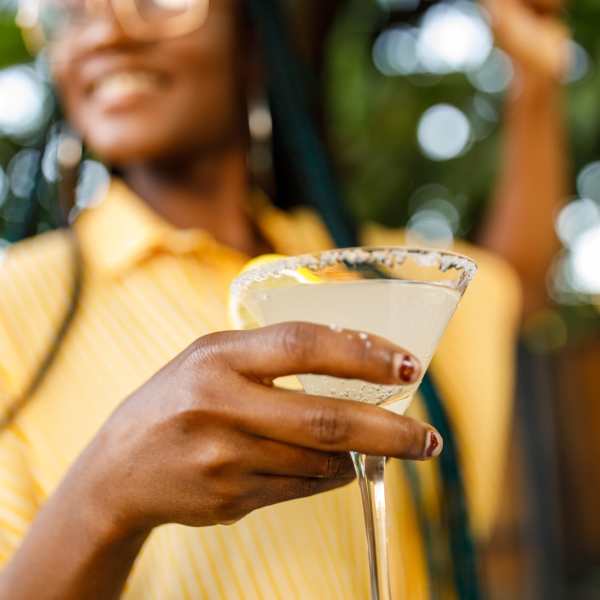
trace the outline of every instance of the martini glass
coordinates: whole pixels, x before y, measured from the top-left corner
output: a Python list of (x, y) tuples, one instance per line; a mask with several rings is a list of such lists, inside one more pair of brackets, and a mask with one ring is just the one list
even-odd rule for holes
[[(363, 341), (368, 347), (370, 334), (384, 337), (411, 352), (421, 361), (423, 375), (430, 363), (439, 341), (477, 269), (475, 263), (467, 257), (443, 251), (392, 247), (382, 248), (351, 248), (287, 258), (260, 265), (243, 273), (232, 285), (231, 295), (243, 317), (240, 324), (246, 327), (263, 326), (289, 321), (306, 321), (329, 326), (343, 334), (344, 329), (358, 330)], [(386, 458), (352, 453), (362, 497), (370, 571), (372, 600), (391, 600), (388, 551), (388, 534), (384, 477)], [(421, 381), (408, 385), (383, 385), (311, 374), (299, 374), (299, 380), (307, 393), (375, 404), (402, 415), (407, 409)]]

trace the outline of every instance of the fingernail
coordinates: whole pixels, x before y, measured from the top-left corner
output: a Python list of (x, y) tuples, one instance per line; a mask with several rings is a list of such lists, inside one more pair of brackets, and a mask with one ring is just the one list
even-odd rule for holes
[(433, 431), (429, 431), (426, 437), (425, 448), (425, 452), (424, 454), (426, 458), (433, 458), (438, 457), (441, 453), (443, 449), (443, 441), (441, 437), (437, 432)]
[(420, 369), (418, 363), (411, 355), (399, 353), (394, 355), (393, 363), (394, 375), (405, 383), (413, 383), (417, 381), (420, 373)]

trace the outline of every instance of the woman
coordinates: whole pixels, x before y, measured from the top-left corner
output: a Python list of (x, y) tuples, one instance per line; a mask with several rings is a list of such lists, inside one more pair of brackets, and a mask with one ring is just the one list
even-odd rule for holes
[[(62, 36), (50, 49), (54, 77), (68, 118), (90, 147), (121, 173), (100, 205), (82, 214), (75, 227), (83, 255), (84, 277), (79, 306), (51, 366), (0, 438), (0, 558), (6, 565), (0, 575), (0, 598), (13, 600), (37, 598), (364, 598), (369, 591), (360, 503), (347, 453), (350, 449), (407, 459), (428, 460), (440, 454), (443, 440), (431, 426), (372, 407), (355, 405), (273, 388), (274, 377), (307, 371), (393, 384), (417, 379), (420, 367), (410, 352), (377, 338), (368, 349), (358, 337), (307, 324), (287, 324), (246, 333), (227, 332), (226, 303), (228, 284), (250, 257), (269, 251), (290, 254), (322, 249), (333, 244), (326, 229), (312, 212), (281, 213), (251, 188), (247, 162), (247, 98), (255, 93), (258, 78), (242, 3), (233, 0), (194, 3), (194, 30), (183, 32), (161, 15), (168, 3), (144, 4), (143, 40), (131, 28), (131, 5), (117, 1), (84, 9), (76, 1), (65, 7)], [(483, 270), (448, 334), (436, 368), (465, 450), (464, 466), (478, 533), (485, 533), (492, 520), (508, 419), (511, 353), (519, 305), (517, 288), (509, 269), (498, 260), (471, 247)], [(52, 233), (14, 247), (0, 270), (0, 386), (7, 404), (26, 391), (68, 306), (71, 247), (62, 234)], [(405, 510), (393, 526), (404, 533), (406, 577), (396, 568), (395, 589), (407, 588), (411, 598), (426, 597), (429, 589), (414, 511), (396, 468), (391, 475), (391, 493)], [(363, 233), (364, 243), (399, 242), (402, 234), (371, 228)], [(280, 503), (317, 494), (314, 498)]]

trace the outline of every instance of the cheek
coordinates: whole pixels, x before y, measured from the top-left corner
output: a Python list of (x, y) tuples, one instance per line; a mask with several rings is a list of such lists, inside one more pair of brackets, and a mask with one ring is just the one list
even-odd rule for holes
[[(183, 74), (174, 84), (153, 101), (121, 114), (109, 115), (96, 110), (92, 103), (81, 103), (68, 113), (75, 127), (80, 131), (89, 147), (108, 162), (115, 164), (161, 159), (170, 156), (218, 146), (240, 136), (242, 125), (240, 117), (239, 98), (232, 83), (225, 78), (220, 82), (214, 80), (196, 80)], [(67, 98), (67, 106), (72, 105)]]
[(68, 121), (81, 135), (85, 137), (86, 107), (86, 100), (84, 92), (78, 84), (79, 79), (77, 70), (67, 61), (59, 62), (51, 63), (51, 68), (52, 80), (62, 109)]
[(181, 122), (182, 127), (210, 136), (219, 130), (226, 130), (239, 125), (238, 118), (243, 101), (243, 92), (231, 69), (221, 69), (217, 68), (211, 73), (205, 73), (201, 76), (196, 76), (193, 71), (181, 75), (173, 89), (171, 122)]

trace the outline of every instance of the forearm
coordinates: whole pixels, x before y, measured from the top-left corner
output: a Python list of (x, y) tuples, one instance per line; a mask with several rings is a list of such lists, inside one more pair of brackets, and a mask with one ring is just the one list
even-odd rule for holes
[(559, 82), (528, 75), (517, 80), (507, 102), (506, 115), (503, 166), (480, 242), (508, 260), (518, 272), (524, 289), (526, 314), (536, 310), (545, 304), (547, 270), (560, 245), (554, 231), (554, 221), (565, 197), (567, 164), (562, 105), (562, 91)]
[(109, 600), (119, 598), (136, 557), (147, 537), (146, 533), (124, 533), (117, 528), (98, 493), (100, 488), (93, 489), (82, 465), (77, 463), (39, 514), (18, 551), (0, 575), (0, 600), (29, 600), (33, 598), (41, 600)]

